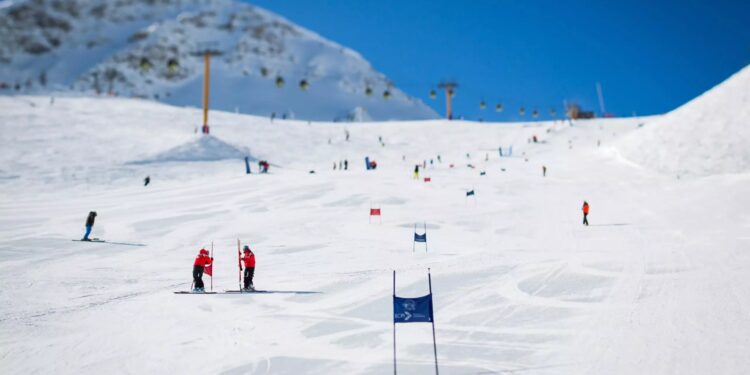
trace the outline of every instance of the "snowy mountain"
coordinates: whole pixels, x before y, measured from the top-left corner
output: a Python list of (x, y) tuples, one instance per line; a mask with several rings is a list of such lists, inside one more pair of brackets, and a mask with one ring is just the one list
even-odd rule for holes
[(750, 171), (750, 67), (749, 65), (723, 82), (701, 95), (671, 112), (647, 122), (644, 127), (620, 143), (620, 150), (624, 156), (642, 165), (661, 172), (679, 175), (703, 176), (724, 173), (740, 173)]
[(356, 52), (321, 37), (263, 9), (235, 1), (227, 0), (6, 0), (0, 3), (0, 94), (67, 92), (149, 98), (175, 105), (200, 107), (202, 103), (203, 51), (217, 52), (211, 62), (211, 108), (252, 114), (313, 120), (346, 121), (438, 118), (437, 114), (422, 102), (403, 93)]

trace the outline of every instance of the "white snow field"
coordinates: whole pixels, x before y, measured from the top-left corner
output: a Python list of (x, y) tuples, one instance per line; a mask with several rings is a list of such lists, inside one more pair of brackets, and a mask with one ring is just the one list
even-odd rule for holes
[[(660, 174), (621, 158), (614, 145), (625, 136), (660, 120), (653, 118), (505, 124), (436, 121), (343, 124), (284, 121), (227, 113), (211, 112), (212, 138), (202, 142), (194, 130), (201, 119), (200, 111), (128, 99), (41, 97), (0, 97), (0, 374), (383, 374), (392, 372), (392, 270), (397, 270), (398, 296), (427, 294), (427, 267), (432, 271), (438, 356), (441, 374), (746, 374), (750, 364), (750, 171), (680, 179), (671, 174)], [(214, 291), (238, 288), (237, 237), (257, 253), (256, 287), (268, 291), (317, 293), (177, 295), (172, 292), (190, 289), (192, 261), (200, 248), (214, 246)], [(430, 324), (400, 324), (397, 331), (399, 374), (434, 373)], [(134, 243), (146, 246), (78, 242), (89, 210), (99, 212), (92, 236), (120, 243)], [(271, 162), (269, 175), (247, 174), (240, 153)], [(413, 224), (427, 222), (429, 253), (420, 245), (412, 252)], [(415, 162), (428, 161), (429, 184), (411, 177)], [(581, 225), (582, 200), (591, 203), (590, 227)], [(382, 208), (382, 220), (367, 224), (370, 206)], [(333, 162), (348, 158), (349, 171), (333, 171)], [(365, 171), (364, 156), (377, 160), (378, 170)], [(500, 158), (496, 149), (513, 145), (513, 156)], [(199, 161), (188, 161), (184, 150), (194, 150)], [(476, 200), (465, 198), (469, 189), (476, 190)], [(153, 182), (146, 188), (141, 180), (148, 174)], [(535, 134), (541, 143), (526, 143)]]

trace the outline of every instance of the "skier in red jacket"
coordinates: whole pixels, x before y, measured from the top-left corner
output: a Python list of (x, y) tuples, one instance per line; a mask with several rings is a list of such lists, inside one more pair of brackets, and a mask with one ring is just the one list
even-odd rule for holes
[(244, 264), (244, 287), (243, 291), (254, 291), (253, 279), (255, 266), (256, 262), (255, 255), (251, 250), (248, 245), (244, 246), (242, 260)]
[(584, 201), (582, 209), (583, 213), (583, 224), (587, 226), (589, 225), (587, 218), (587, 217), (589, 213), (589, 206), (588, 202)]
[(204, 271), (205, 267), (212, 265), (213, 258), (209, 256), (209, 252), (205, 249), (203, 247), (199, 252), (195, 259), (193, 269), (194, 287), (193, 292), (205, 292), (204, 285), (202, 278)]

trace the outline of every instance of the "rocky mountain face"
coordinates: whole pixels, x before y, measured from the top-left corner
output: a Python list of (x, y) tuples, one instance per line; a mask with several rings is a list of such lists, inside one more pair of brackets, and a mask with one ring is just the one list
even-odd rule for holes
[(211, 109), (312, 120), (341, 121), (437, 118), (437, 114), (419, 100), (407, 96), (356, 52), (321, 37), (261, 8), (230, 0), (8, 0), (0, 2), (0, 94), (61, 92), (141, 97), (178, 105), (200, 107), (201, 103), (205, 53), (210, 52), (211, 90)]

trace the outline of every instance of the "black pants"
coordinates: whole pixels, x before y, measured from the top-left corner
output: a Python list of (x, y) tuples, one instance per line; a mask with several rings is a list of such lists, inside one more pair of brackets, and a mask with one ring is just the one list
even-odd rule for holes
[(583, 222), (583, 224), (588, 226), (589, 224), (587, 219), (587, 215), (589, 214), (584, 213)]
[(204, 267), (195, 265), (193, 269), (194, 288), (204, 288), (204, 284), (202, 280), (203, 273), (204, 271)]
[(253, 285), (254, 267), (246, 267), (244, 270), (244, 288), (246, 289)]

